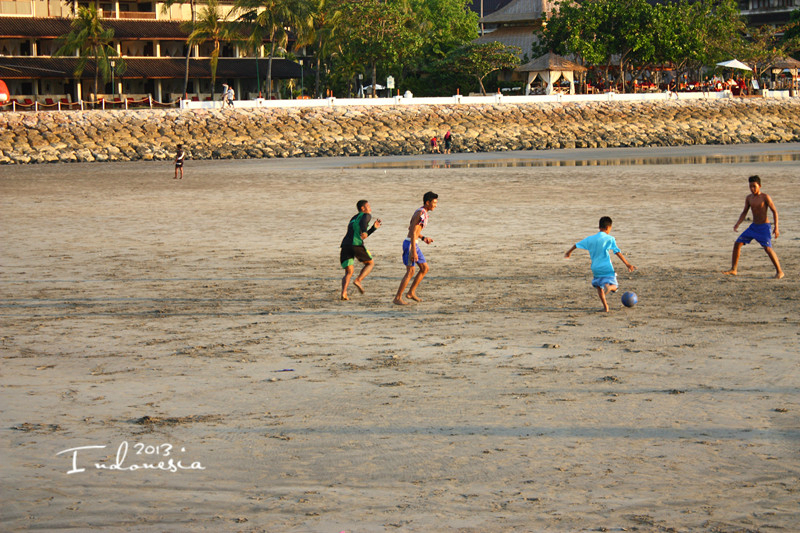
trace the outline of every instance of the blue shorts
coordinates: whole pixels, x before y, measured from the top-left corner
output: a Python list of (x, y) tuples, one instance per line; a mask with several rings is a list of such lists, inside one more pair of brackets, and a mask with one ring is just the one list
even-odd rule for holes
[(771, 247), (771, 223), (756, 224), (754, 223), (749, 226), (735, 241), (745, 244), (749, 244), (754, 238), (762, 247)]
[[(410, 248), (411, 243), (410, 239), (406, 239), (403, 243), (403, 261), (404, 265), (409, 266), (413, 266), (413, 264), (409, 262)], [(426, 263), (426, 260), (418, 244), (417, 243), (416, 248), (417, 259), (416, 264)]]
[(605, 288), (606, 285), (618, 285), (616, 274), (609, 276), (602, 276), (594, 278), (591, 283), (593, 287), (601, 288)]

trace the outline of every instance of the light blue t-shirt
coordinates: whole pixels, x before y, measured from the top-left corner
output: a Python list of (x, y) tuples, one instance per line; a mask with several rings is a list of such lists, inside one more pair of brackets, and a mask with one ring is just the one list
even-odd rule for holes
[(613, 276), (615, 273), (610, 257), (609, 250), (616, 254), (620, 252), (614, 237), (602, 231), (599, 232), (586, 238), (576, 244), (577, 248), (589, 251), (592, 263), (591, 269), (595, 277), (608, 276)]

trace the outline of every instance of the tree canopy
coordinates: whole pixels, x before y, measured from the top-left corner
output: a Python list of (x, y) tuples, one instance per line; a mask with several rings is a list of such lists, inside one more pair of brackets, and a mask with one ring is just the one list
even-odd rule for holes
[[(112, 45), (114, 34), (113, 29), (103, 27), (96, 6), (92, 5), (88, 7), (79, 7), (76, 18), (71, 22), (71, 32), (59, 38), (60, 48), (55, 52), (55, 56), (62, 56), (78, 54), (78, 59), (74, 73), (75, 77), (80, 77), (85, 69), (90, 58), (94, 60), (94, 96), (96, 100), (98, 92), (98, 76), (102, 76), (104, 83), (110, 79), (112, 71), (111, 60), (118, 56), (116, 49)], [(122, 74), (126, 69), (126, 65), (123, 59), (116, 59), (115, 71)]]
[[(740, 14), (736, 0), (684, 0), (674, 3), (652, 4), (644, 0), (565, 0), (559, 3), (544, 28), (538, 32), (539, 44), (533, 51), (537, 55), (549, 51), (575, 56), (579, 61), (589, 64), (618, 67), (619, 72), (637, 75), (631, 70), (665, 66), (669, 66), (678, 71), (686, 71), (735, 57), (744, 61), (752, 60), (757, 54), (753, 48), (747, 46), (746, 24)], [(621, 76), (623, 91), (626, 76)]]

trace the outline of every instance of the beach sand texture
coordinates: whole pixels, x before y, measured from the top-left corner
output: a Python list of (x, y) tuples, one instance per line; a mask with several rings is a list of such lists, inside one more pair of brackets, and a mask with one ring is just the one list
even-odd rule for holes
[[(800, 403), (798, 343), (800, 339), (800, 160), (707, 164), (492, 166), (476, 164), (486, 154), (435, 159), (437, 168), (357, 168), (352, 165), (382, 160), (188, 161), (184, 180), (173, 180), (171, 163), (82, 164), (0, 168), (1, 227), (0, 512), (4, 530), (359, 532), (390, 531), (796, 531), (800, 518)], [(779, 210), (781, 235), (774, 245), (787, 277), (778, 281), (764, 251), (754, 243), (744, 248), (738, 277), (725, 277), (750, 174), (759, 174)], [(359, 198), (367, 198), (384, 225), (366, 241), (377, 261), (363, 296), (351, 286), (349, 302), (339, 301), (339, 244)], [(424, 303), (400, 307), (390, 303), (403, 272), (399, 251), (411, 215), (428, 189), (440, 196), (425, 233), (436, 241), (423, 249), (432, 269), (419, 291)], [(562, 257), (572, 244), (595, 231), (601, 215), (614, 218), (613, 236), (637, 271), (631, 274), (614, 258), (621, 285), (608, 314), (601, 313), (585, 251)], [(625, 156), (711, 154), (724, 148), (621, 150)], [(205, 468), (168, 471), (129, 468), (170, 459)], [(800, 145), (735, 147), (740, 155), (768, 149), (798, 154)], [(541, 158), (603, 157), (604, 151), (572, 151), (537, 155)], [(640, 296), (636, 308), (622, 308), (619, 295), (629, 289)], [(129, 445), (121, 470), (97, 469), (115, 465), (123, 442)], [(78, 451), (74, 474), (72, 447), (106, 446)]]

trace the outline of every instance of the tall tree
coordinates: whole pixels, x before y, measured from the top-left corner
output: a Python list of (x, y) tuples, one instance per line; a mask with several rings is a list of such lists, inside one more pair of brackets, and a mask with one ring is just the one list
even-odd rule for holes
[(800, 51), (800, 9), (796, 9), (790, 13), (790, 20), (785, 29), (783, 36), (784, 42), (791, 41), (787, 46), (788, 51), (792, 53)]
[[(188, 82), (190, 61), (191, 51), (191, 47), (187, 40), (187, 48), (185, 62), (185, 69), (184, 82), (183, 97), (184, 99), (188, 98)], [(196, 21), (196, 0), (190, 0), (190, 9), (191, 17), (189, 29), (189, 33), (193, 32)], [(166, 14), (171, 7), (175, 4), (182, 4), (186, 2), (179, 0), (164, 0), (162, 7), (162, 13)]]
[[(98, 91), (98, 79), (101, 74), (105, 84), (112, 76), (111, 58), (116, 58), (118, 54), (112, 43), (114, 35), (113, 29), (103, 27), (96, 6), (78, 7), (77, 16), (71, 23), (71, 29), (70, 33), (59, 38), (60, 46), (54, 55), (59, 56), (79, 55), (74, 74), (79, 79), (83, 73), (90, 58), (94, 61), (94, 102), (96, 102)], [(116, 72), (124, 73), (126, 67), (125, 61), (119, 58), (116, 62)]]
[(260, 45), (265, 39), (269, 41), (271, 45), (266, 76), (266, 88), (268, 99), (272, 94), (272, 63), (279, 46), (284, 49), (288, 46), (289, 34), (289, 27), (300, 33), (306, 32), (308, 27), (312, 24), (311, 10), (306, 0), (236, 0), (236, 9), (239, 14), (239, 21), (247, 25), (250, 29), (249, 40), (252, 46)]
[(507, 46), (497, 41), (484, 44), (471, 44), (456, 50), (441, 62), (442, 67), (458, 73), (469, 75), (477, 80), (482, 94), (486, 94), (483, 81), (490, 74), (499, 70), (512, 68), (520, 64), (521, 48), (514, 46)]
[(199, 17), (191, 28), (188, 23), (184, 25), (184, 30), (190, 31), (187, 41), (190, 46), (200, 45), (210, 40), (214, 44), (210, 58), (211, 84), (211, 96), (213, 101), (215, 97), (216, 74), (221, 47), (221, 43), (236, 40), (238, 36), (229, 20), (227, 15), (222, 15), (219, 5), (219, 0), (208, 0), (208, 4), (201, 9)]
[(753, 68), (755, 77), (759, 78), (759, 73), (769, 70), (774, 63), (789, 56), (791, 51), (797, 49), (800, 42), (800, 35), (788, 39), (784, 38), (792, 25), (791, 24), (777, 28), (769, 25), (748, 28), (749, 38), (744, 47), (741, 58)]
[(342, 13), (336, 0), (307, 0), (310, 13), (309, 25), (298, 28), (297, 45), (313, 47), (316, 67), (315, 75), (314, 94), (317, 98), (320, 94), (321, 73), (323, 69), (323, 62), (330, 58), (336, 49), (336, 40), (342, 19)]
[(341, 3), (343, 18), (342, 27), (344, 31), (340, 35), (340, 42), (344, 43), (343, 55), (353, 58), (371, 71), (373, 96), (376, 92), (378, 63), (388, 67), (397, 66), (401, 57), (412, 55), (419, 49), (423, 42), (423, 36), (417, 29), (415, 17), (408, 0), (351, 0)]
[(471, 0), (409, 0), (409, 6), (417, 24), (417, 29), (424, 37), (419, 53), (420, 58), (430, 58), (438, 60), (446, 56), (449, 52), (466, 44), (478, 37), (479, 18), (477, 14), (470, 9)]
[(560, 3), (544, 29), (538, 32), (541, 44), (536, 52), (551, 50), (556, 52), (577, 55), (587, 63), (606, 66), (606, 76), (613, 57), (618, 63), (624, 88), (625, 72), (634, 64), (641, 70), (652, 64), (670, 64), (678, 70), (706, 65), (733, 48), (740, 42), (743, 27), (736, 0), (698, 0), (694, 2), (682, 0), (677, 4), (652, 5), (644, 0), (567, 0)]

